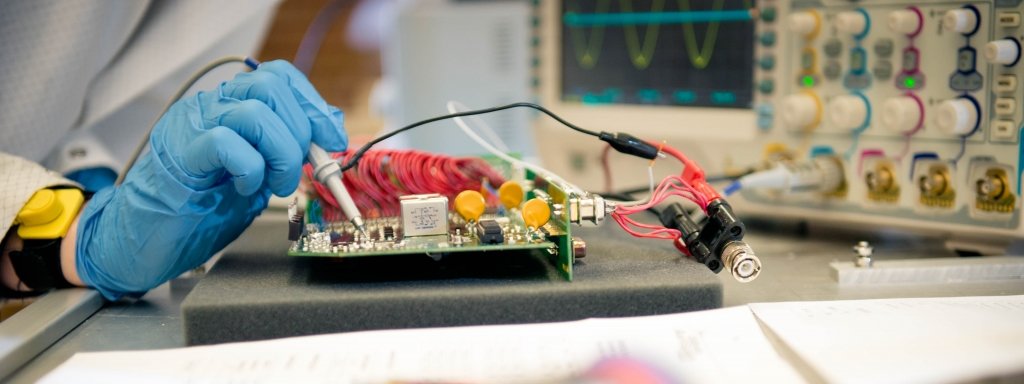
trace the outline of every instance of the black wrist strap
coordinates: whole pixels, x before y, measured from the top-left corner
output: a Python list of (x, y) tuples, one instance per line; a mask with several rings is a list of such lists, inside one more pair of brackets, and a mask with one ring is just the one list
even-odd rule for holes
[(56, 288), (63, 288), (74, 287), (64, 277), (60, 261), (60, 251), (61, 239), (47, 239), (43, 240), (25, 240), (22, 251), (10, 251), (10, 258), (14, 271), (22, 283), (36, 291), (44, 291)]

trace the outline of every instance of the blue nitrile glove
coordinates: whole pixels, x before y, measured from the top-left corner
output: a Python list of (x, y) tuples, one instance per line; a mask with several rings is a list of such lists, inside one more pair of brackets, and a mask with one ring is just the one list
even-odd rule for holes
[(348, 146), (341, 111), (327, 104), (303, 75), (286, 61), (262, 63), (255, 71), (240, 74), (217, 89), (178, 101), (158, 122), (150, 138), (150, 149), (130, 171), (122, 185), (100, 191), (87, 204), (80, 218), (77, 242), (76, 268), (83, 282), (97, 289), (107, 298), (113, 300), (123, 295), (141, 293), (200, 265), (238, 236), (266, 206), (271, 193), (282, 196), (292, 193), (299, 183), (301, 168), (311, 140), (329, 151), (342, 151)]

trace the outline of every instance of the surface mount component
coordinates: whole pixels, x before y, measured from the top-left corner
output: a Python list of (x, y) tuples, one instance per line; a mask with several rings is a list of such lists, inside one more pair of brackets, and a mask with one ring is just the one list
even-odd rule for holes
[(494, 220), (485, 219), (478, 222), (476, 230), (480, 243), (487, 244), (500, 244), (505, 242), (503, 230), (499, 224)]
[[(466, 190), (459, 194), (464, 197), (461, 205), (456, 197), (453, 212), (449, 212), (449, 198), (440, 194), (403, 195), (399, 200), (400, 209), (397, 215), (366, 218), (366, 236), (348, 222), (325, 218), (316, 201), (311, 201), (303, 221), (296, 206), (290, 212), (291, 219), (298, 225), (305, 225), (290, 234), (289, 256), (337, 258), (370, 257), (383, 257), (405, 255), (425, 255), (438, 260), (453, 253), (478, 253), (482, 255), (500, 255), (509, 252), (529, 252), (550, 260), (565, 279), (571, 281), (573, 262), (582, 252), (573, 240), (570, 225), (566, 218), (573, 215), (574, 207), (566, 203), (581, 197), (558, 184), (543, 181), (543, 188), (535, 188), (530, 191), (538, 196), (520, 208), (484, 212), (486, 202), (480, 192)], [(552, 205), (560, 207), (557, 214)]]
[(409, 195), (400, 197), (401, 218), (404, 237), (443, 235), (448, 235), (448, 221), (447, 217), (448, 207), (448, 198), (437, 194), (426, 194), (422, 195)]

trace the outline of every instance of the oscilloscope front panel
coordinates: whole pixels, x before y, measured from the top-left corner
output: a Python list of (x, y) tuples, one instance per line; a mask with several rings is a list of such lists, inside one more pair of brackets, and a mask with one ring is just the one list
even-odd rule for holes
[(827, 156), (842, 162), (844, 182), (837, 190), (818, 193), (777, 195), (747, 191), (742, 194), (757, 210), (778, 212), (781, 204), (797, 215), (924, 228), (965, 235), (1023, 236), (1020, 224), (1020, 148), (1024, 71), (1021, 63), (1022, 11), (1021, 1), (795, 1), (763, 0), (760, 4), (755, 36), (755, 108), (758, 143), (768, 144), (759, 155), (783, 154), (800, 158)]
[[(1024, 29), (1022, 0), (953, 1), (867, 0), (701, 0), (568, 0), (538, 2), (535, 35), (537, 87), (542, 101), (576, 123), (596, 129), (619, 130), (672, 143), (700, 161), (710, 173), (787, 156), (797, 161), (823, 156), (841, 163), (843, 184), (834, 191), (777, 194), (747, 189), (732, 198), (743, 212), (874, 225), (907, 227), (967, 237), (1024, 237), (1020, 215), (1020, 141), (1024, 104), (1024, 63), (1019, 62)], [(601, 175), (586, 154), (601, 149), (541, 122), (537, 137), (548, 168), (567, 173), (591, 188), (600, 185)], [(724, 21), (672, 24), (663, 21), (697, 10), (724, 17), (754, 7), (754, 21)], [(612, 164), (618, 185), (647, 183), (640, 173)], [(572, 24), (571, 12), (607, 14), (608, 25)], [(623, 23), (629, 17), (649, 17), (663, 22)]]

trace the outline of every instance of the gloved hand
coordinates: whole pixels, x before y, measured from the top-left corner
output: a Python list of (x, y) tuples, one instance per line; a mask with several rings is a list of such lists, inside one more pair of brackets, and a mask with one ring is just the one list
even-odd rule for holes
[(341, 111), (325, 102), (302, 73), (285, 61), (262, 63), (255, 71), (238, 75), (215, 90), (180, 100), (159, 120), (150, 137), (150, 149), (130, 171), (122, 185), (100, 191), (86, 205), (79, 220), (76, 250), (76, 270), (84, 283), (97, 289), (107, 298), (113, 300), (125, 294), (142, 293), (203, 263), (237, 237), (266, 207), (271, 193), (282, 197), (292, 193), (298, 185), (302, 166), (311, 141), (330, 151), (343, 151), (348, 146)]

